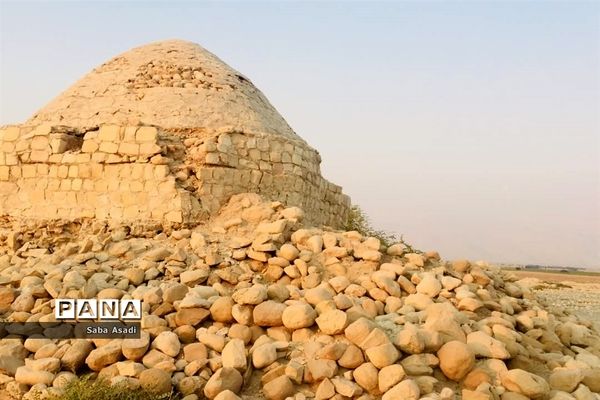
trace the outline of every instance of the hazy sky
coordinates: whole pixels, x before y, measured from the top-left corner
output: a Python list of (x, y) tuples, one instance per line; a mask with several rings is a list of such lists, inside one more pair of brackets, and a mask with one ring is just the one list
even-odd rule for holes
[(0, 2), (0, 124), (21, 122), (93, 67), (132, 47), (156, 40), (179, 38), (198, 42), (253, 80), (296, 131), (323, 155), (322, 171), (327, 178), (343, 186), (346, 193), (370, 215), (375, 226), (401, 233), (418, 248), (438, 250), (444, 258), (486, 259), (490, 261), (600, 267), (600, 2), (348, 2), (344, 3), (272, 2), (267, 3), (139, 2)]

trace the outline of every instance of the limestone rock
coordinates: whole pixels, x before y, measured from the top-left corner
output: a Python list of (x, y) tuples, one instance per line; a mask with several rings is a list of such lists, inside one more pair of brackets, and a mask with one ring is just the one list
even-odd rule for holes
[(564, 391), (570, 393), (574, 391), (577, 387), (584, 377), (584, 373), (578, 369), (574, 369), (558, 368), (553, 371), (548, 380), (549, 385), (552, 389)]
[(406, 374), (402, 366), (398, 364), (394, 364), (385, 367), (380, 370), (378, 376), (378, 387), (381, 392), (385, 393), (399, 382), (403, 380)]
[(262, 303), (254, 307), (253, 314), (253, 319), (255, 324), (259, 326), (279, 326), (283, 325), (283, 314), (287, 306), (284, 304), (269, 300)]
[(264, 395), (267, 400), (284, 400), (292, 395), (296, 392), (294, 386), (288, 377), (284, 375), (274, 379), (270, 381), (263, 386), (263, 391)]
[(543, 378), (528, 372), (521, 369), (512, 369), (502, 375), (502, 385), (507, 389), (514, 392), (520, 393), (532, 399), (540, 399), (547, 395), (550, 390), (548, 383)]
[(157, 349), (169, 356), (174, 357), (178, 355), (181, 347), (181, 345), (177, 336), (174, 332), (166, 331), (160, 333), (155, 339), (152, 344), (153, 348)]
[(123, 355), (122, 350), (122, 340), (116, 339), (95, 349), (90, 352), (85, 361), (89, 368), (95, 371), (99, 371), (106, 366), (113, 364), (120, 360)]
[(371, 363), (365, 363), (360, 366), (354, 370), (353, 375), (354, 380), (364, 389), (369, 392), (375, 390), (378, 386), (378, 376), (379, 370)]
[(22, 366), (17, 369), (15, 375), (15, 381), (18, 383), (32, 386), (38, 384), (51, 385), (55, 377), (53, 373), (45, 371), (38, 371), (26, 366)]
[(234, 368), (240, 370), (245, 370), (247, 365), (246, 354), (245, 346), (243, 341), (239, 339), (232, 339), (227, 343), (223, 349), (222, 354), (222, 361), (223, 367)]
[(243, 383), (242, 375), (234, 368), (223, 367), (216, 371), (209, 379), (204, 388), (204, 394), (208, 399), (213, 399), (220, 393), (224, 391), (229, 390), (235, 393), (239, 393)]
[(260, 369), (265, 367), (273, 363), (277, 358), (277, 349), (273, 343), (266, 343), (262, 345), (255, 348), (252, 354), (252, 359), (254, 367)]
[(437, 355), (440, 361), (440, 368), (447, 377), (453, 380), (458, 381), (462, 379), (475, 365), (475, 355), (468, 345), (459, 341), (450, 341), (442, 346), (437, 353)]
[(467, 343), (476, 355), (490, 358), (503, 359), (508, 359), (512, 357), (503, 343), (495, 339), (480, 330), (467, 335)]
[(348, 318), (345, 312), (338, 310), (333, 310), (322, 313), (319, 317), (315, 318), (319, 328), (324, 334), (333, 335), (343, 332), (346, 327), (348, 323)]
[(415, 381), (410, 379), (406, 379), (397, 384), (390, 389), (382, 396), (382, 400), (393, 400), (397, 399), (416, 400), (420, 399), (420, 391), (418, 386)]
[(142, 371), (139, 377), (140, 386), (145, 390), (151, 393), (160, 394), (165, 394), (171, 392), (171, 378), (170, 374), (160, 369), (154, 368), (150, 368)]
[(267, 288), (263, 285), (257, 284), (249, 288), (245, 288), (237, 290), (233, 295), (233, 300), (237, 303), (243, 305), (247, 304), (252, 305), (256, 305), (261, 303), (267, 299)]
[(298, 329), (310, 327), (314, 324), (317, 314), (311, 306), (307, 304), (298, 304), (289, 306), (283, 311), (282, 316), (282, 322), (285, 327), (289, 329)]

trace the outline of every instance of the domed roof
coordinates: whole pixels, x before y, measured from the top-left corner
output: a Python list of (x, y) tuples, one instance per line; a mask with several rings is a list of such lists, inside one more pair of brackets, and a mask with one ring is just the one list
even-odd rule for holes
[(83, 129), (106, 124), (125, 125), (135, 123), (159, 126), (168, 129), (196, 129), (210, 131), (228, 129), (244, 132), (259, 132), (279, 134), (299, 139), (283, 118), (256, 87), (245, 77), (230, 67), (217, 57), (197, 44), (180, 40), (168, 40), (137, 47), (114, 58), (94, 69), (39, 111), (27, 121), (26, 125), (36, 125), (44, 123), (69, 126)]

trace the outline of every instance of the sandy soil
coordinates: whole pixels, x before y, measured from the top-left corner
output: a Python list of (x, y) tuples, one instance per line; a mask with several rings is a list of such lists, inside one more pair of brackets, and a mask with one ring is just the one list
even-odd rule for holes
[(532, 271), (514, 270), (516, 271), (511, 271), (520, 278), (536, 278), (542, 281), (549, 282), (554, 282), (565, 283), (569, 282), (584, 283), (596, 283), (600, 284), (600, 274), (590, 274), (590, 275), (566, 273), (540, 272)]
[(541, 301), (550, 307), (559, 307), (564, 308), (600, 326), (600, 275), (596, 274), (585, 275), (581, 274), (558, 273), (526, 271), (511, 271), (521, 279), (519, 282), (524, 285), (530, 287)]

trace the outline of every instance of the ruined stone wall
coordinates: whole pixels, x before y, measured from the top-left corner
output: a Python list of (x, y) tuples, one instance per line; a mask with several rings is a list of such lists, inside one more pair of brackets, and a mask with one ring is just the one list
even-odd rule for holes
[(349, 198), (342, 193), (341, 187), (329, 182), (322, 177), (319, 169), (321, 158), (317, 151), (309, 147), (302, 141), (271, 134), (224, 132), (205, 139), (189, 142), (188, 155), (200, 165), (199, 172), (201, 201), (206, 208), (212, 211), (216, 210), (233, 194), (245, 192), (255, 192), (274, 200), (279, 200), (290, 206), (295, 205), (304, 209), (310, 222), (338, 226), (346, 220), (350, 204)]
[(339, 226), (345, 221), (349, 208), (349, 198), (342, 193), (340, 187), (322, 179), (319, 168), (320, 155), (302, 141), (271, 134), (226, 132), (199, 135), (169, 132), (148, 126), (128, 126), (104, 125), (97, 129), (86, 131), (60, 126), (41, 125), (37, 127), (14, 126), (0, 130), (0, 214), (19, 218), (72, 220), (79, 218), (92, 218), (124, 222), (155, 221), (173, 223), (195, 224), (215, 213), (232, 195), (247, 192), (259, 193), (267, 198), (302, 207), (309, 223)]
[(170, 173), (168, 165), (151, 163), (152, 157), (161, 152), (156, 128), (104, 126), (98, 130), (85, 133), (70, 131), (63, 127), (42, 126), (32, 129), (21, 127), (10, 127), (0, 131), (0, 214), (23, 218), (46, 219), (66, 219), (87, 218), (108, 219), (118, 221), (151, 220), (165, 220), (171, 222), (185, 222), (185, 218), (190, 216), (191, 201), (190, 194), (176, 185), (175, 179)]

